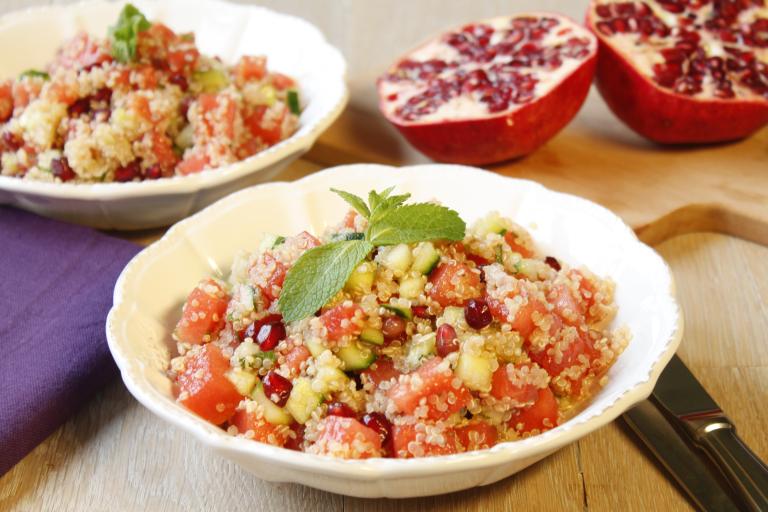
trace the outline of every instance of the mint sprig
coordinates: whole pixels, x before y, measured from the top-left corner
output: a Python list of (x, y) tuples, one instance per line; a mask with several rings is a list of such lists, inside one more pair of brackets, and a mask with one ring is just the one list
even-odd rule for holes
[(278, 303), (285, 322), (289, 322), (302, 319), (313, 314), (342, 288), (356, 266), (372, 251), (373, 247), (367, 240), (353, 240), (333, 242), (313, 248), (305, 252), (287, 274)]
[(442, 239), (456, 241), (464, 239), (466, 225), (454, 210), (432, 203), (403, 204), (410, 198), (410, 194), (390, 195), (395, 188), (391, 187), (381, 192), (370, 191), (367, 203), (360, 197), (348, 192), (332, 189), (353, 208), (369, 221), (363, 239), (350, 239), (335, 241), (309, 250), (302, 254), (287, 274), (277, 306), (286, 322), (297, 321), (313, 314), (331, 299), (344, 285), (353, 271), (371, 252), (375, 247)]
[(121, 63), (127, 63), (133, 61), (135, 57), (138, 34), (149, 29), (151, 25), (145, 16), (136, 7), (131, 4), (126, 4), (122, 10), (115, 25), (109, 28), (108, 32), (111, 45), (111, 52), (114, 59)]

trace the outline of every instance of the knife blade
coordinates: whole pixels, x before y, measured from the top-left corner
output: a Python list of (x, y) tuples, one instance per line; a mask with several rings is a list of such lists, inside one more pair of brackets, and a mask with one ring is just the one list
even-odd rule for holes
[(624, 413), (623, 418), (635, 434), (639, 437), (688, 495), (697, 508), (709, 512), (734, 512), (740, 510), (716, 477), (702, 461), (698, 460), (698, 455), (670, 423), (665, 415), (650, 401), (646, 400)]
[(688, 369), (679, 357), (675, 355), (662, 373), (652, 394), (652, 400), (680, 425), (696, 446), (706, 453), (724, 475), (738, 495), (749, 509), (757, 511), (768, 511), (768, 468), (743, 442), (737, 435), (734, 425)]

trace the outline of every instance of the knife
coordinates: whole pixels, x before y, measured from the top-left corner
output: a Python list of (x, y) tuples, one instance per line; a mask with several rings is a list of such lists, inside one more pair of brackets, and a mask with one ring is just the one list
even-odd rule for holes
[(670, 423), (665, 415), (651, 401), (646, 400), (624, 413), (623, 419), (675, 479), (699, 510), (717, 512), (737, 512), (739, 508), (722, 486), (721, 482), (694, 450)]
[(733, 424), (679, 358), (675, 355), (662, 373), (652, 395), (652, 399), (656, 403), (681, 425), (695, 445), (706, 453), (723, 474), (746, 506), (755, 511), (768, 511), (768, 468), (744, 443), (738, 436)]

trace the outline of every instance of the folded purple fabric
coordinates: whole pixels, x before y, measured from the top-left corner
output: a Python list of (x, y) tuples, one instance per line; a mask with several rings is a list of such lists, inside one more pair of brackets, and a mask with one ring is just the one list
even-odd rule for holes
[(113, 287), (120, 272), (127, 262), (140, 248), (134, 244), (110, 237), (87, 228), (51, 220), (7, 207), (0, 207), (0, 476), (7, 471), (53, 431), (115, 376), (117, 371), (108, 350), (105, 335), (105, 319), (112, 302)]

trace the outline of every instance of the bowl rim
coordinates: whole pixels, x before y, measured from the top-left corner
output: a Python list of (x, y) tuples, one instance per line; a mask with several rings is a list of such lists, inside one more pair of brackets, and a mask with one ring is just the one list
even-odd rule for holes
[[(119, 276), (114, 289), (114, 303), (107, 316), (106, 329), (108, 344), (126, 386), (138, 401), (160, 417), (190, 433), (204, 444), (220, 452), (269, 460), (289, 469), (342, 477), (360, 482), (440, 475), (497, 466), (523, 459), (537, 460), (611, 422), (626, 410), (649, 396), (661, 372), (674, 354), (682, 339), (684, 324), (683, 313), (677, 300), (674, 277), (666, 262), (651, 248), (639, 240), (633, 230), (615, 214), (603, 206), (578, 196), (552, 190), (532, 180), (505, 177), (489, 171), (461, 165), (427, 164), (399, 167), (375, 164), (351, 164), (333, 167), (291, 182), (280, 181), (256, 185), (231, 194), (193, 215), (173, 225), (160, 239), (144, 249), (131, 260)], [(302, 185), (311, 190), (314, 181), (321, 181), (330, 174), (356, 171), (401, 173), (430, 167), (445, 168), (484, 173), (500, 180), (509, 180), (587, 205), (608, 215), (629, 234), (634, 242), (651, 253), (666, 268), (669, 281), (668, 296), (676, 314), (676, 324), (663, 349), (649, 369), (645, 380), (623, 391), (616, 399), (595, 415), (579, 423), (571, 424), (567, 421), (555, 428), (538, 435), (519, 440), (503, 442), (488, 449), (448, 455), (409, 459), (378, 458), (359, 460), (349, 460), (294, 451), (229, 435), (222, 429), (209, 423), (190, 412), (183, 414), (167, 407), (153, 396), (154, 390), (145, 389), (136, 379), (132, 362), (123, 354), (116, 328), (120, 321), (121, 309), (129, 307), (124, 291), (132, 273), (151, 262), (156, 252), (185, 234), (185, 229), (233, 199), (254, 193), (255, 189)]]
[[(192, 174), (138, 182), (78, 183), (52, 183), (0, 175), (0, 191), (61, 199), (102, 201), (149, 197), (172, 194), (181, 195), (214, 188), (251, 174), (256, 174), (267, 169), (272, 165), (296, 153), (301, 154), (309, 150), (322, 133), (332, 124), (345, 108), (349, 98), (349, 90), (347, 84), (347, 64), (341, 52), (328, 41), (320, 29), (303, 18), (257, 5), (232, 3), (224, 0), (193, 0), (196, 4), (213, 8), (217, 5), (225, 5), (229, 8), (267, 12), (272, 16), (284, 19), (314, 33), (322, 44), (318, 45), (334, 65), (328, 68), (332, 73), (327, 82), (334, 86), (328, 89), (334, 96), (332, 106), (319, 114), (311, 123), (302, 126), (290, 137), (247, 158), (233, 163)], [(10, 11), (0, 16), (0, 32), (10, 25), (27, 16), (49, 16), (51, 9), (71, 10), (99, 6), (120, 4), (122, 0), (79, 0), (65, 5), (36, 5)], [(162, 6), (163, 0), (143, 0)]]

